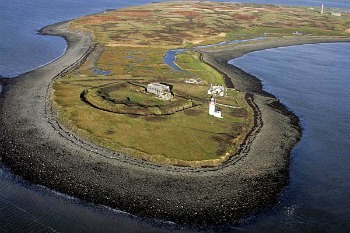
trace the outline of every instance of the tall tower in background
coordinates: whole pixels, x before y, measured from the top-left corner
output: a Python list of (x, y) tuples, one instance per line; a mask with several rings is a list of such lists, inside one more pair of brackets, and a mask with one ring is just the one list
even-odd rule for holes
[(321, 14), (325, 13), (324, 12), (324, 4), (322, 2), (321, 9)]

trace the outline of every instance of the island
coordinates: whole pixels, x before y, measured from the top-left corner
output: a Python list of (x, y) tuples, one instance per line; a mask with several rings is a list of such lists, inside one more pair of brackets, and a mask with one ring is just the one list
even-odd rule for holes
[[(261, 82), (255, 77), (227, 63), (232, 59), (253, 51), (276, 47), (310, 43), (350, 41), (349, 26), (349, 13), (337, 14), (313, 8), (232, 3), (198, 2), (155, 2), (148, 5), (108, 11), (48, 26), (40, 30), (40, 34), (64, 37), (68, 44), (66, 54), (49, 64), (10, 80), (1, 80), (4, 84), (0, 99), (0, 157), (2, 162), (23, 178), (63, 193), (95, 203), (101, 204), (143, 217), (159, 219), (184, 224), (221, 224), (234, 222), (275, 204), (279, 194), (288, 183), (290, 152), (302, 135), (298, 117), (290, 111), (273, 95), (264, 91)], [(165, 64), (164, 59), (169, 52), (175, 54), (171, 65)]]

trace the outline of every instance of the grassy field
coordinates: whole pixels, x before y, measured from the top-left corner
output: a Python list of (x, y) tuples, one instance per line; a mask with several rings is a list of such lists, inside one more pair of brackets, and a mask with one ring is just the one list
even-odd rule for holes
[[(253, 125), (253, 112), (244, 99), (244, 94), (227, 88), (226, 96), (217, 98), (218, 103), (239, 107), (235, 109), (220, 106), (224, 118), (215, 118), (208, 115), (208, 102), (211, 97), (206, 94), (210, 84), (224, 85), (223, 76), (200, 60), (200, 55), (191, 49), (177, 56), (175, 63), (185, 71), (175, 71), (162, 61), (167, 49), (182, 48), (233, 40), (259, 37), (296, 36), (292, 33), (299, 32), (298, 36), (349, 36), (350, 21), (348, 12), (341, 17), (332, 16), (328, 13), (321, 15), (318, 9), (283, 7), (267, 5), (228, 3), (194, 2), (164, 2), (106, 12), (79, 18), (71, 22), (70, 29), (91, 33), (98, 46), (84, 64), (64, 77), (55, 80), (52, 93), (52, 102), (61, 121), (69, 128), (79, 135), (105, 147), (155, 162), (188, 166), (212, 166), (220, 164), (233, 154)], [(149, 114), (136, 115), (131, 112), (119, 114), (118, 107), (129, 110), (134, 106), (149, 108), (175, 105), (177, 101), (189, 101), (196, 103), (192, 107), (170, 114), (153, 115)], [(151, 82), (165, 82), (172, 85), (175, 98), (168, 103), (144, 92), (140, 88), (130, 87), (129, 83), (137, 83), (144, 86)], [(202, 79), (201, 84), (186, 84), (185, 79)], [(89, 93), (90, 105), (80, 97), (83, 93)]]
[[(63, 119), (64, 123), (80, 135), (109, 148), (147, 159), (157, 162), (169, 163), (185, 165), (191, 165), (185, 161), (198, 161), (217, 159), (229, 153), (233, 153), (241, 141), (253, 120), (251, 111), (246, 104), (242, 94), (239, 95), (238, 101), (249, 114), (242, 116), (241, 111), (237, 109), (225, 108), (221, 109), (225, 117), (222, 119), (214, 118), (207, 113), (208, 108), (207, 104), (200, 105), (196, 107), (182, 111), (172, 115), (158, 116), (136, 116), (112, 113), (93, 108), (80, 100), (79, 93), (85, 90), (86, 81), (67, 83), (63, 84), (58, 80), (54, 85), (54, 103), (60, 114), (60, 118)], [(209, 160), (206, 164), (211, 163)]]
[(250, 4), (203, 2), (165, 2), (113, 11), (108, 11), (104, 13), (81, 18), (76, 20), (71, 24), (73, 29), (93, 31), (97, 42), (110, 46), (126, 45), (133, 46), (146, 46), (167, 48), (175, 46), (183, 47), (236, 39), (244, 39), (272, 34), (281, 35), (291, 35), (295, 30), (305, 34), (322, 35), (347, 35), (346, 30), (350, 28), (349, 21), (349, 13), (343, 13), (343, 17), (330, 16), (330, 9), (326, 9), (325, 14), (320, 15), (320, 8), (292, 7)]
[(165, 115), (174, 114), (179, 111), (197, 106), (200, 103), (192, 101), (190, 97), (186, 97), (176, 96), (167, 101), (156, 97), (155, 95), (147, 92), (144, 83), (120, 82), (122, 83), (114, 83), (97, 87), (86, 89), (81, 96), (82, 100), (99, 109), (115, 113), (135, 115)]
[(224, 80), (221, 74), (218, 73), (205, 63), (201, 62), (199, 53), (191, 51), (187, 51), (178, 55), (176, 59), (176, 64), (184, 70), (189, 71), (189, 72), (197, 77), (201, 78), (206, 84), (210, 84), (225, 85)]

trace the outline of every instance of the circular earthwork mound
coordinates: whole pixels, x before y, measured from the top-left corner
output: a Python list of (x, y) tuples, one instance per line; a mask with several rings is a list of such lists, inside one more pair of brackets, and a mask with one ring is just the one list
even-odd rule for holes
[(87, 89), (82, 92), (81, 99), (92, 106), (98, 109), (110, 112), (122, 114), (143, 115), (169, 115), (195, 106), (192, 100), (184, 97), (177, 96), (170, 100), (162, 100), (155, 95), (147, 92), (144, 84), (127, 82), (120, 83), (115, 83), (97, 87)]

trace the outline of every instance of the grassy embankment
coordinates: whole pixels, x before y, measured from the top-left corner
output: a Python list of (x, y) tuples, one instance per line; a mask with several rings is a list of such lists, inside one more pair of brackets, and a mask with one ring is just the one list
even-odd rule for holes
[[(99, 47), (82, 66), (65, 77), (56, 80), (53, 86), (52, 100), (61, 121), (79, 135), (103, 146), (156, 162), (194, 166), (219, 164), (233, 154), (252, 126), (253, 114), (244, 99), (244, 94), (230, 89), (226, 97), (218, 98), (218, 102), (241, 107), (240, 109), (222, 108), (224, 119), (210, 117), (207, 112), (207, 102), (210, 97), (205, 94), (210, 84), (224, 84), (222, 76), (210, 67), (201, 62), (198, 53), (191, 51), (177, 56), (177, 64), (187, 72), (174, 71), (163, 63), (163, 57), (167, 49), (214, 43), (227, 40), (252, 38), (262, 36), (293, 36), (294, 31), (302, 33), (296, 36), (314, 35), (333, 36), (345, 36), (350, 23), (349, 16), (335, 17), (328, 14), (321, 15), (315, 10), (304, 8), (297, 8), (243, 4), (196, 2), (185, 3), (167, 2), (112, 11), (80, 18), (71, 22), (71, 29), (90, 32)], [(116, 102), (127, 108), (135, 104), (151, 107), (169, 106), (175, 102), (164, 102), (127, 85), (120, 89), (126, 82), (144, 85), (150, 82), (165, 82), (174, 85), (175, 101), (184, 97), (197, 101), (198, 106), (168, 115), (155, 116), (147, 115), (141, 116), (113, 113), (95, 108), (81, 100), (80, 95), (88, 90), (94, 90), (91, 101), (97, 101), (98, 106), (115, 106)], [(200, 78), (203, 82), (198, 85), (187, 84), (183, 81), (189, 78)], [(100, 71), (108, 71), (106, 76), (93, 72), (96, 68)]]

